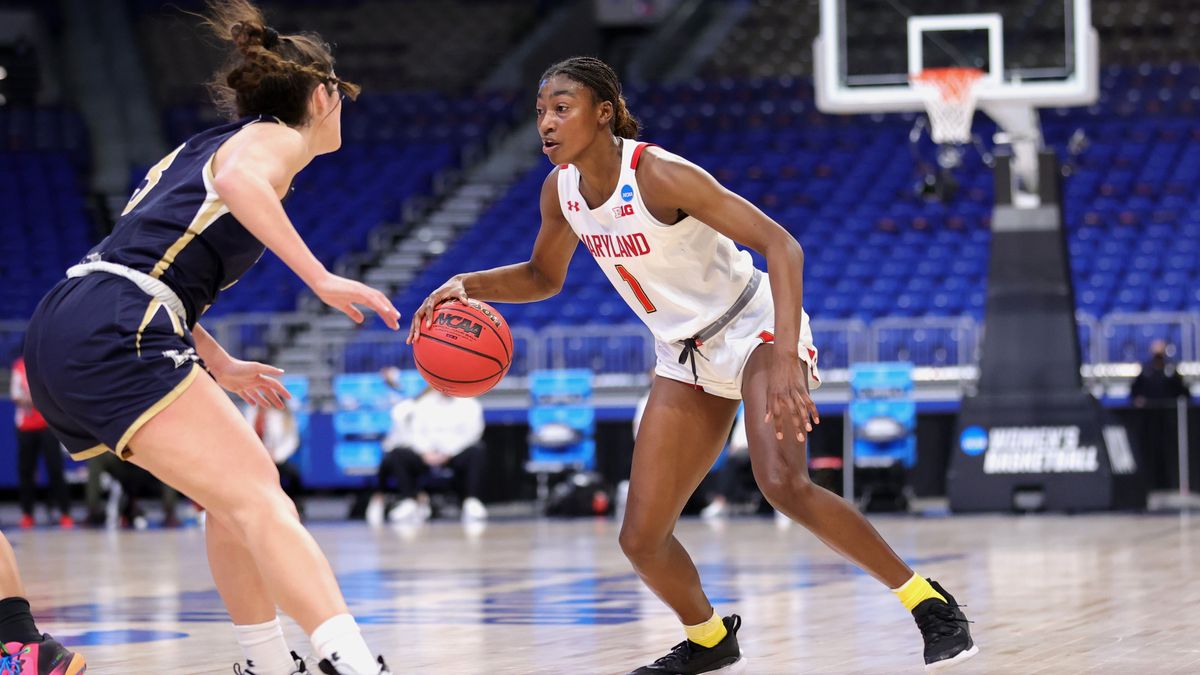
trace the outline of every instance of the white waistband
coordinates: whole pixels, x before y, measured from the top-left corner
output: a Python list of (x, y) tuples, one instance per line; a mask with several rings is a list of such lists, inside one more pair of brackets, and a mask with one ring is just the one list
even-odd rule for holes
[(107, 273), (126, 278), (136, 285), (147, 294), (159, 301), (186, 323), (187, 317), (183, 304), (177, 295), (163, 282), (144, 273), (126, 266), (114, 263), (101, 261), (93, 261), (75, 265), (69, 268), (66, 273), (67, 278), (81, 277), (97, 272)]

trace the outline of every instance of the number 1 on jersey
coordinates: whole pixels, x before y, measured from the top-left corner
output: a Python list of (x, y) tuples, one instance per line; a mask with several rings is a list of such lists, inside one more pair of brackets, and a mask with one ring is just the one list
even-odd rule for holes
[(630, 287), (642, 306), (646, 313), (654, 313), (657, 309), (650, 300), (637, 280), (623, 265), (618, 264), (614, 266), (621, 277)]

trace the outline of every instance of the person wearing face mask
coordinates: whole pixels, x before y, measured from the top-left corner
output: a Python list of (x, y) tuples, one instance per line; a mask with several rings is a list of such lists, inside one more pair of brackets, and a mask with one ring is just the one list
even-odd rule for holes
[(1182, 378), (1167, 356), (1167, 343), (1163, 340), (1156, 340), (1151, 344), (1150, 356), (1131, 386), (1130, 399), (1137, 412), (1135, 424), (1135, 429), (1139, 452), (1146, 467), (1145, 475), (1148, 488), (1153, 489), (1169, 488), (1177, 481), (1174, 446), (1176, 434), (1176, 408), (1178, 398), (1189, 396), (1189, 391)]

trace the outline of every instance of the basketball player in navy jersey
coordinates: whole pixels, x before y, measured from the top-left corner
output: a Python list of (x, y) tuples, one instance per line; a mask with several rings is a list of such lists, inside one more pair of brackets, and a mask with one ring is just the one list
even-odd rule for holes
[[(428, 297), (412, 318), (410, 342), (438, 304), (452, 298), (505, 302), (533, 302), (559, 293), (573, 253), (581, 240), (618, 291), (656, 336), (656, 376), (636, 441), (620, 545), (644, 582), (678, 614), (688, 638), (636, 674), (746, 672), (736, 635), (742, 621), (735, 614), (722, 619), (706, 597), (693, 562), (672, 532), (683, 506), (718, 455), (734, 421), (739, 399), (744, 399), (749, 449), (757, 482), (771, 504), (893, 590), (913, 614), (924, 639), (926, 668), (936, 671), (976, 654), (967, 623), (954, 598), (937, 584), (914, 573), (858, 511), (841, 498), (809, 482), (805, 437), (820, 420), (808, 389), (819, 385), (817, 355), (802, 305), (803, 249), (789, 233), (750, 203), (721, 186), (710, 174), (679, 156), (635, 141), (640, 126), (627, 109), (617, 76), (611, 68), (595, 58), (572, 58), (552, 66), (542, 77), (535, 105), (544, 153), (557, 165), (544, 182), (541, 195), (542, 225), (528, 262), (454, 276)], [(733, 242), (758, 250), (768, 260), (769, 280)]]
[(28, 326), (25, 353), (33, 400), (64, 445), (79, 460), (109, 451), (141, 467), (207, 508), (207, 547), (211, 571), (248, 662), (244, 673), (283, 675), (304, 670), (287, 648), (277, 616), (278, 606), (309, 634), (323, 673), (374, 675), (388, 672), (382, 658), (370, 653), (346, 605), (328, 562), (300, 521), (266, 449), (224, 390), (236, 393), (251, 404), (281, 407), (287, 391), (274, 377), (283, 371), (232, 357), (197, 323), (222, 290), (234, 284), (268, 248), (281, 258), (322, 301), (362, 323), (360, 306), (372, 308), (395, 331), (399, 314), (383, 293), (327, 271), (297, 233), (280, 203), (296, 175), (316, 156), (338, 150), (343, 93), (354, 98), (359, 88), (337, 77), (329, 47), (312, 34), (282, 35), (267, 26), (260, 11), (247, 0), (210, 0), (208, 25), (235, 48), (228, 68), (212, 83), (219, 102), (236, 120), (194, 135), (153, 167), (129, 201), (112, 233), (43, 298)]

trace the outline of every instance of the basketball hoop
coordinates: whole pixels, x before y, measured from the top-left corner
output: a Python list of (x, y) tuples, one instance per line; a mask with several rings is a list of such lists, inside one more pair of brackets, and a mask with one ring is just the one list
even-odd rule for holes
[(976, 104), (979, 84), (984, 76), (984, 72), (978, 68), (956, 67), (926, 69), (911, 77), (912, 86), (923, 97), (931, 127), (931, 137), (936, 144), (965, 144), (971, 140), (970, 131)]

